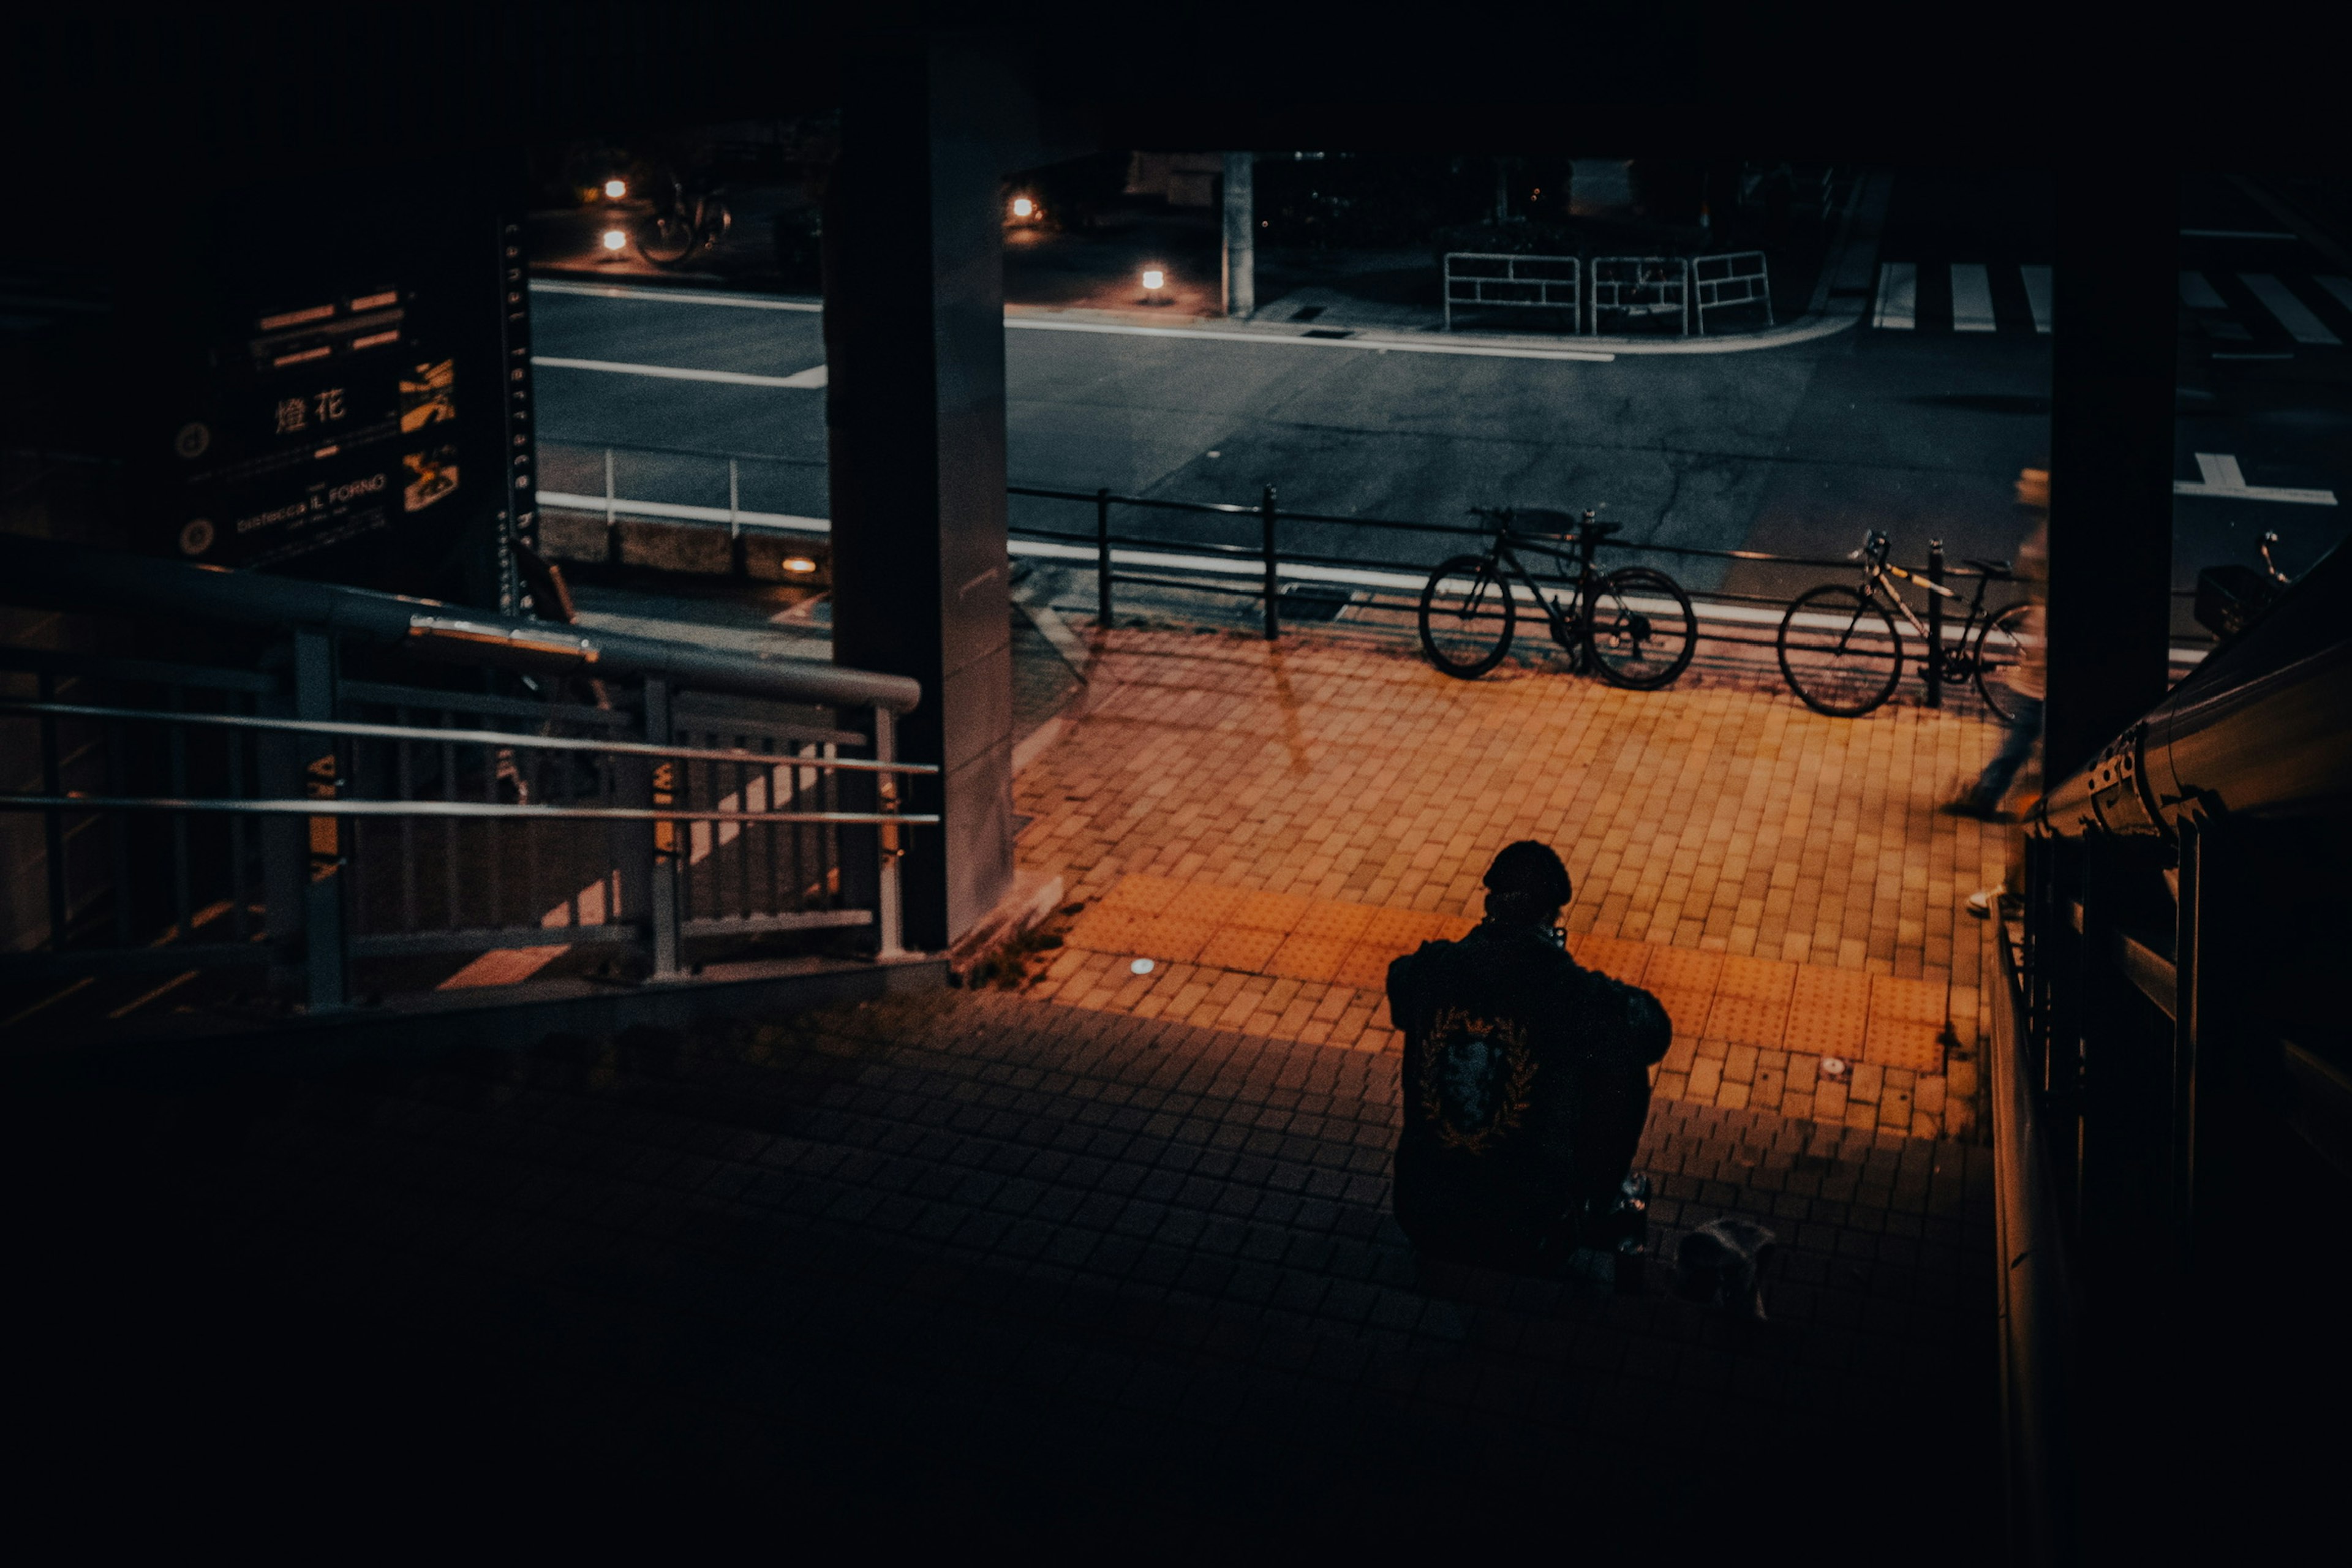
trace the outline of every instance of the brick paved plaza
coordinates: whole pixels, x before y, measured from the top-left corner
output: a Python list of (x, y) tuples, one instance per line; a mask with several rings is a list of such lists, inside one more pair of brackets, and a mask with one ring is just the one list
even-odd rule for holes
[[(1981, 723), (1902, 710), (1848, 723), (1731, 685), (1643, 696), (1553, 676), (1463, 684), (1349, 645), (1119, 631), (1019, 781), (1025, 863), (1063, 872), (1084, 911), (1027, 991), (965, 990), (685, 1036), (647, 1032), (86, 1102), (16, 1140), (106, 1223), (34, 1237), (33, 1295), (62, 1394), (41, 1426), (58, 1462), (425, 1499), (489, 1476), (508, 1501), (590, 1490), (639, 1501), (675, 1485), (752, 1501), (782, 1546), (836, 1528), (867, 1542), (917, 1531), (975, 1544), (1021, 1532), (1164, 1561), (1544, 1528), (1565, 1554), (1621, 1540), (1664, 1561), (1850, 1552), (1982, 1562), (1998, 1521), (1989, 1151), (1960, 1131), (1982, 957), (1957, 900), (1998, 866), (1999, 846), (1927, 809), (1990, 741)], [(1580, 886), (1574, 929), (1586, 961), (1658, 988), (1679, 1030), (1643, 1146), (1660, 1254), (1706, 1218), (1748, 1215), (1782, 1243), (1760, 1324), (1672, 1299), (1663, 1266), (1626, 1294), (1596, 1277), (1538, 1280), (1418, 1261), (1387, 1212), (1398, 1085), (1375, 977), (1385, 952), (1462, 921), (1491, 848), (1525, 834), (1558, 843)], [(1852, 1052), (1850, 1083), (1818, 1081), (1832, 1052)]]

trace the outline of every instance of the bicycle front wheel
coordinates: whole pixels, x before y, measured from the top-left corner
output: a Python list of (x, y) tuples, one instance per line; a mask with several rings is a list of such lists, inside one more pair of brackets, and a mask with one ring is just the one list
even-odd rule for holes
[(1612, 573), (1597, 584), (1586, 629), (1586, 644), (1592, 665), (1609, 683), (1633, 689), (1657, 689), (1671, 684), (1687, 667), (1695, 653), (1698, 632), (1696, 615), (1687, 594), (1666, 574), (1647, 567), (1627, 567)]
[(1431, 661), (1442, 671), (1460, 679), (1475, 679), (1491, 669), (1507, 654), (1515, 630), (1516, 606), (1508, 584), (1496, 563), (1486, 557), (1466, 555), (1447, 560), (1433, 572), (1423, 592), (1419, 614), (1421, 641)]
[(669, 266), (682, 262), (696, 247), (696, 237), (692, 225), (682, 216), (658, 215), (639, 223), (635, 237), (639, 252), (646, 259), (657, 265)]
[(1791, 604), (1780, 627), (1777, 645), (1780, 666), (1791, 689), (1811, 709), (1832, 716), (1860, 716), (1883, 704), (1897, 687), (1902, 670), (1902, 643), (1893, 621), (1884, 607), (1864, 591), (1835, 585), (1823, 585), (1807, 592)]
[(2014, 721), (2024, 697), (2006, 682), (2006, 674), (2040, 652), (2028, 647), (2029, 604), (2020, 603), (2005, 608), (1986, 624), (1977, 640), (1975, 679), (1986, 705), (2004, 721)]

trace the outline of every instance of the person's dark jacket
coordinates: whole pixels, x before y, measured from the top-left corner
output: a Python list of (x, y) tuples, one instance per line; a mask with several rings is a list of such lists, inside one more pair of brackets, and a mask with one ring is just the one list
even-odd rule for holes
[(1580, 967), (1538, 927), (1489, 921), (1457, 942), (1431, 942), (1391, 963), (1387, 981), (1393, 1023), (1406, 1035), (1402, 1068), (1403, 1124), (1394, 1170), (1395, 1209), (1403, 1229), (1425, 1250), (1489, 1257), (1524, 1253), (1559, 1237), (1565, 1218), (1579, 1203), (1605, 1198), (1624, 1175), (1648, 1101), (1647, 1068), (1662, 1058), (1671, 1041), (1671, 1024), (1648, 993)]

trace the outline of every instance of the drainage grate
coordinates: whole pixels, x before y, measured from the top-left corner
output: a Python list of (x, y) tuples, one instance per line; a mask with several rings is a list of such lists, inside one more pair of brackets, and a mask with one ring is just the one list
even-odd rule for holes
[(1297, 584), (1284, 586), (1280, 597), (1280, 617), (1287, 621), (1308, 622), (1326, 622), (1333, 620), (1352, 602), (1353, 595), (1348, 589), (1318, 584)]
[(1350, 338), (1353, 334), (1352, 331), (1334, 329), (1313, 329), (1302, 335), (1310, 338), (1340, 339)]

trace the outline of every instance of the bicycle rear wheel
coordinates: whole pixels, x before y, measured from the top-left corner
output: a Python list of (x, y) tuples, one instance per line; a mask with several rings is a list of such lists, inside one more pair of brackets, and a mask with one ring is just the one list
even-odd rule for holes
[(2040, 652), (2028, 647), (2027, 626), (2031, 605), (2021, 602), (2003, 609), (1985, 625), (1977, 640), (1975, 679), (1979, 691), (1988, 707), (2003, 721), (2014, 721), (2024, 697), (2006, 683), (2006, 673)]
[(1806, 592), (1791, 604), (1780, 627), (1777, 645), (1780, 666), (1791, 689), (1811, 709), (1832, 716), (1860, 716), (1882, 705), (1896, 688), (1902, 670), (1902, 645), (1895, 624), (1884, 607), (1862, 590), (1826, 584)]
[(684, 216), (663, 214), (646, 218), (637, 226), (635, 237), (639, 252), (647, 260), (660, 266), (674, 266), (686, 259), (696, 247), (696, 237), (693, 226)]
[(1633, 689), (1657, 689), (1671, 684), (1687, 667), (1695, 653), (1698, 632), (1695, 612), (1686, 593), (1668, 576), (1654, 569), (1637, 566), (1620, 569), (1597, 583), (1588, 624), (1587, 647), (1594, 668), (1610, 683)]
[(1419, 612), (1420, 637), (1426, 654), (1440, 670), (1460, 679), (1475, 679), (1497, 665), (1509, 649), (1515, 627), (1516, 607), (1508, 584), (1496, 562), (1482, 556), (1464, 555), (1447, 561), (1435, 569), (1423, 589)]

